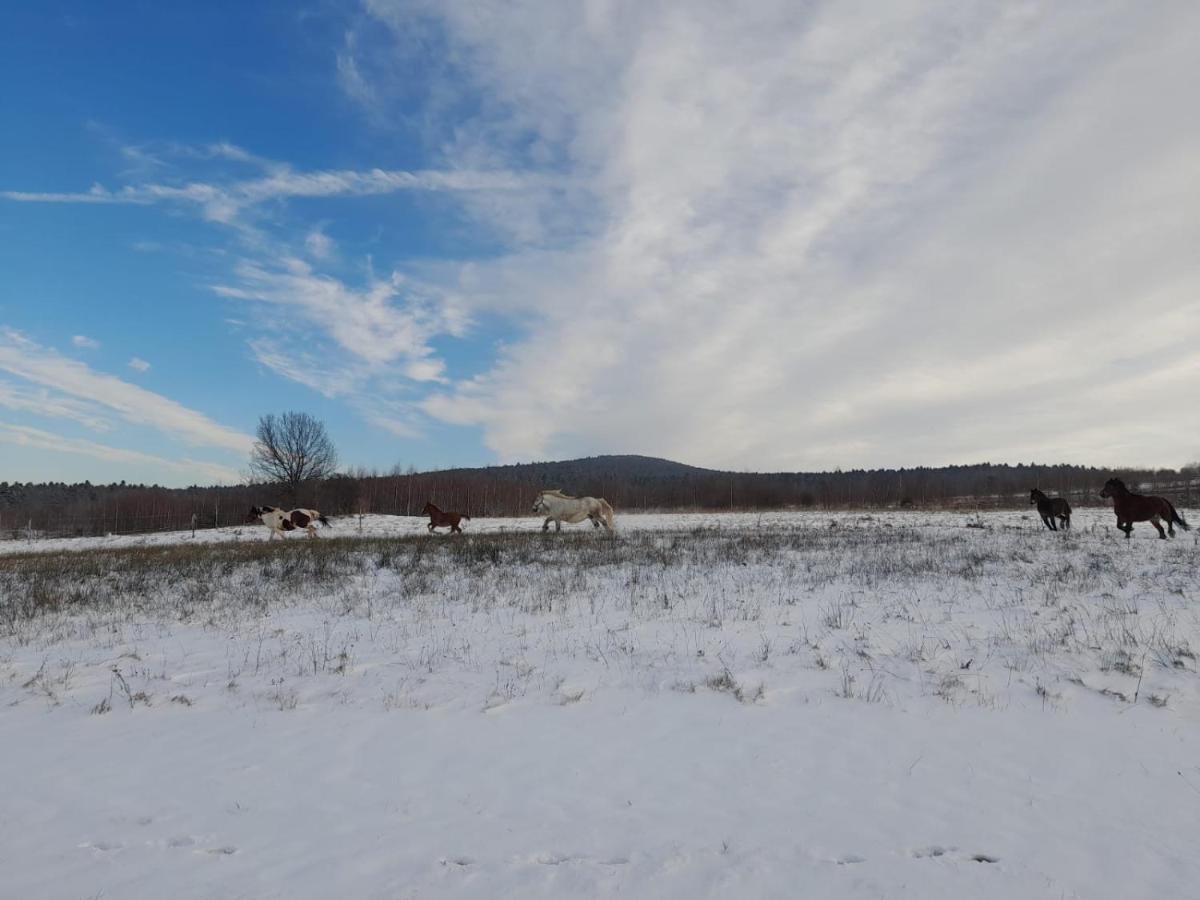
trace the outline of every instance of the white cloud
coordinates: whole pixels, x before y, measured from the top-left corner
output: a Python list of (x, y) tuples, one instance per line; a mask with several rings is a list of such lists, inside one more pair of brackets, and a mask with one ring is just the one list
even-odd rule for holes
[(246, 211), (272, 201), (300, 198), (383, 195), (403, 191), (454, 192), (518, 192), (553, 180), (534, 178), (504, 171), (415, 171), (372, 169), (363, 171), (349, 170), (298, 172), (284, 165), (274, 163), (268, 172), (260, 177), (224, 183), (194, 181), (181, 184), (148, 183), (127, 185), (113, 191), (96, 183), (86, 192), (41, 192), (10, 190), (0, 191), (0, 198), (18, 202), (116, 204), (146, 205), (160, 203), (186, 204), (197, 208), (207, 221), (234, 226)]
[(104, 418), (101, 410), (89, 402), (66, 397), (43, 388), (31, 388), (0, 381), (0, 407), (20, 412), (30, 413), (46, 417), (68, 419), (97, 432), (106, 432), (112, 430), (112, 423)]
[(305, 236), (305, 247), (309, 255), (316, 261), (327, 261), (335, 255), (335, 242), (319, 228), (314, 228)]
[(364, 372), (347, 367), (336, 368), (328, 361), (320, 359), (310, 351), (285, 347), (275, 340), (259, 338), (247, 342), (256, 360), (261, 364), (279, 375), (303, 385), (329, 398), (341, 397), (352, 393), (367, 376)]
[[(414, 20), (439, 23), (457, 79), (469, 82), (478, 116), (453, 122), (445, 145), (449, 167), (481, 159), (502, 169), (547, 159), (586, 208), (573, 245), (520, 248), (501, 261), (475, 263), (447, 283), (480, 285), (479, 302), (527, 317), (528, 338), (507, 348), (491, 371), (428, 397), (424, 411), (446, 421), (484, 427), (489, 445), (504, 459), (637, 449), (717, 466), (791, 468), (1042, 458), (1178, 465), (1194, 454), (1200, 411), (1192, 401), (1200, 371), (1200, 127), (1188, 87), (1200, 80), (1200, 7), (1080, 2), (1031, 3), (755, 4), (732, 14), (726, 3), (608, 3), (579, 8), (554, 2), (427, 4), (370, 0), (368, 8), (404, 43)], [(488, 199), (528, 217), (528, 195)], [(550, 195), (531, 214), (553, 217)], [(503, 220), (505, 208), (478, 213)]]
[(187, 476), (196, 483), (236, 483), (241, 479), (237, 470), (217, 464), (189, 459), (173, 460), (138, 451), (115, 447), (83, 439), (72, 438), (31, 427), (0, 423), (0, 442), (47, 451), (85, 456), (95, 460), (155, 467), (170, 472)]
[(147, 372), (151, 367), (150, 363), (136, 356), (130, 359), (128, 363), (129, 368), (133, 369), (139, 372)]
[(248, 452), (253, 440), (249, 436), (215, 422), (204, 415), (165, 397), (93, 369), (81, 362), (65, 357), (51, 349), (42, 347), (15, 331), (0, 329), (0, 369), (40, 386), (109, 410), (131, 423), (151, 427), (175, 439), (192, 445), (212, 447), (244, 453)]
[[(237, 269), (238, 283), (214, 285), (214, 293), (227, 298), (264, 304), (277, 309), (273, 320), (284, 330), (288, 322), (316, 326), (335, 341), (341, 352), (360, 365), (376, 372), (395, 363), (403, 364), (411, 379), (434, 380), (440, 375), (440, 365), (433, 360), (429, 341), (438, 334), (461, 334), (468, 324), (465, 312), (452, 296), (432, 292), (395, 271), (387, 280), (371, 276), (363, 287), (357, 289), (334, 277), (318, 273), (305, 261), (289, 257), (272, 269), (246, 260)], [(269, 355), (277, 355), (277, 347), (272, 343)]]
[(336, 55), (336, 64), (338, 83), (346, 94), (369, 110), (373, 110), (378, 101), (376, 93), (360, 71), (355, 57), (357, 40), (355, 32), (349, 30), (344, 37), (344, 46)]
[(95, 339), (82, 335), (74, 335), (72, 338), (72, 344), (78, 348), (91, 349), (97, 349), (101, 344)]

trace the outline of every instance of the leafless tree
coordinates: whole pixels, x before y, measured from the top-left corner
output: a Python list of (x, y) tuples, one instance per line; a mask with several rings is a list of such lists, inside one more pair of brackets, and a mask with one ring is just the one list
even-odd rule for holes
[(337, 453), (323, 423), (306, 413), (292, 411), (278, 415), (268, 414), (261, 417), (256, 430), (257, 439), (251, 451), (250, 470), (256, 476), (266, 481), (286, 485), (291, 499), (295, 501), (301, 484), (327, 478), (336, 473)]

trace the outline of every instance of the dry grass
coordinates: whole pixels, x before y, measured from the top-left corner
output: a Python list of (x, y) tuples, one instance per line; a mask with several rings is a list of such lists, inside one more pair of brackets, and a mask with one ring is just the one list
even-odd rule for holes
[[(304, 680), (346, 676), (373, 659), (401, 660), (406, 675), (386, 689), (387, 708), (423, 707), (438, 679), (463, 670), (488, 683), (484, 704), (504, 704), (541, 690), (562, 703), (558, 687), (575, 666), (590, 667), (603, 679), (706, 687), (749, 703), (763, 700), (779, 682), (821, 684), (826, 696), (887, 704), (917, 693), (953, 705), (1003, 706), (1019, 690), (1049, 710), (1083, 696), (1177, 709), (1196, 691), (1200, 616), (1196, 610), (1195, 546), (1187, 543), (1129, 545), (1084, 532), (1051, 539), (1037, 531), (997, 528), (926, 529), (870, 524), (843, 528), (795, 527), (756, 531), (631, 532), (612, 539), (589, 533), (479, 534), (453, 538), (328, 538), (315, 542), (245, 542), (9, 555), (0, 559), (0, 664), (7, 646), (36, 652), (14, 677), (26, 692), (54, 704), (74, 690), (76, 662), (53, 656), (66, 641), (118, 647), (128, 634), (196, 625), (237, 639), (220, 679), (227, 697), (248, 689), (283, 711), (302, 702)], [(204, 698), (159, 684), (169, 676), (143, 660), (121, 660), (104, 679), (109, 694), (95, 711), (146, 705), (183, 707)], [(278, 615), (315, 610), (301, 629), (275, 625)]]

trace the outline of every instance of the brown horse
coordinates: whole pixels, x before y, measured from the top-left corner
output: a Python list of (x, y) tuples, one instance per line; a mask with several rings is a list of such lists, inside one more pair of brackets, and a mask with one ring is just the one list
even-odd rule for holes
[(434, 533), (434, 529), (440, 527), (449, 527), (452, 533), (463, 533), (459, 523), (464, 519), (469, 520), (470, 516), (460, 513), (443, 511), (431, 502), (427, 502), (422, 510), (423, 514), (429, 515), (430, 521), (427, 527), (430, 533)]
[(1117, 527), (1125, 532), (1127, 540), (1130, 536), (1134, 522), (1150, 521), (1157, 530), (1161, 539), (1165, 539), (1167, 535), (1160, 524), (1160, 520), (1165, 521), (1170, 535), (1175, 537), (1174, 524), (1178, 524), (1183, 530), (1189, 530), (1190, 526), (1181, 518), (1170, 501), (1165, 498), (1140, 495), (1130, 492), (1121, 479), (1110, 478), (1099, 495), (1104, 498), (1112, 497), (1114, 511), (1117, 518)]
[(1031, 492), (1031, 504), (1036, 504), (1043, 522), (1047, 528), (1053, 531), (1058, 531), (1055, 521), (1056, 517), (1064, 529), (1070, 529), (1071, 508), (1065, 498), (1049, 498), (1041, 490), (1034, 488)]

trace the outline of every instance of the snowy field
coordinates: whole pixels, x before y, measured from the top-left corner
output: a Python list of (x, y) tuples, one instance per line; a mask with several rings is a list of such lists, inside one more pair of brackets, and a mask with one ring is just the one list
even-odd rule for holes
[(1200, 586), (1197, 530), (1163, 542), (1144, 524), (1125, 542), (1107, 509), (1079, 510), (1072, 533), (1048, 533), (1033, 514), (765, 514), (620, 516), (613, 539), (582, 525), (542, 536), (537, 520), (476, 520), (464, 537), (428, 537), (416, 518), (337, 519), (321, 540), (266, 541), (266, 528), (249, 526), (188, 534), (0, 543), (0, 897), (443, 897), (1184, 898), (1200, 896)]
[[(985, 521), (993, 527), (1033, 529), (1043, 527), (1035, 511), (1016, 510), (984, 513), (985, 519), (974, 513), (929, 511), (871, 513), (781, 512), (616, 514), (620, 532), (718, 530), (723, 532), (751, 530), (756, 532), (781, 528), (820, 527), (859, 527), (873, 524), (888, 527), (960, 527)], [(188, 531), (119, 535), (101, 537), (12, 539), (9, 533), (0, 538), (0, 555), (19, 553), (148, 547), (165, 545), (258, 542), (268, 539), (267, 529), (259, 523)], [(428, 517), (366, 514), (331, 519), (330, 528), (318, 527), (320, 537), (357, 537), (397, 538), (427, 536)], [(524, 534), (541, 532), (542, 518), (480, 518), (464, 522), (464, 531), (474, 534)], [(1115, 520), (1110, 509), (1088, 508), (1075, 510), (1074, 519), (1077, 529), (1109, 529)], [(586, 530), (588, 524), (563, 526), (564, 532)], [(305, 533), (289, 533), (289, 540), (306, 539)], [(1151, 525), (1141, 525), (1139, 529), (1154, 535)], [(436, 534), (445, 535), (449, 532), (443, 527)]]

